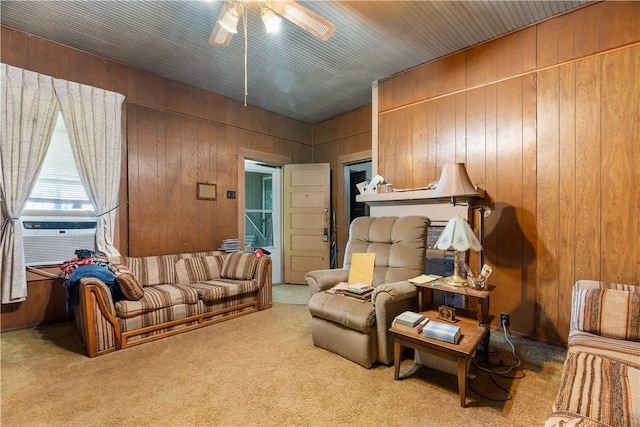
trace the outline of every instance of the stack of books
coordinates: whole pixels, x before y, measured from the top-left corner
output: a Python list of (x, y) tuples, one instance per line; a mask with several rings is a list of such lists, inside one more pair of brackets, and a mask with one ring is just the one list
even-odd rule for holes
[(392, 323), (392, 327), (399, 329), (419, 334), (423, 331), (423, 329), (429, 322), (429, 318), (419, 313), (414, 312), (410, 311), (405, 311), (396, 317)]
[(370, 285), (358, 283), (359, 284), (349, 284), (347, 288), (342, 291), (344, 295), (364, 300), (370, 300), (374, 288)]
[(219, 248), (220, 251), (229, 252), (236, 252), (240, 250), (240, 240), (238, 239), (224, 239), (221, 244)]

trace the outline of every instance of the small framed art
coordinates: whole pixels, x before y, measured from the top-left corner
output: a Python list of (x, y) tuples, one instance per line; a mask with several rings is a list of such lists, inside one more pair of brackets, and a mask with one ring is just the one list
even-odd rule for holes
[(440, 305), (438, 309), (438, 318), (442, 320), (444, 320), (448, 322), (454, 323), (456, 322), (455, 315), (455, 309), (444, 305)]
[(196, 199), (201, 200), (213, 200), (213, 201), (217, 200), (216, 194), (217, 192), (217, 188), (216, 184), (198, 182), (197, 185)]

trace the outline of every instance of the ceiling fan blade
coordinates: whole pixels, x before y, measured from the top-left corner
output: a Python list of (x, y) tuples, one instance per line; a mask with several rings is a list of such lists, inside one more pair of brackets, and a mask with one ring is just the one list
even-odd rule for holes
[(273, 0), (268, 2), (269, 7), (286, 19), (297, 25), (308, 32), (324, 41), (328, 40), (332, 36), (335, 31), (335, 25), (308, 9), (300, 5), (296, 1), (290, 0)]
[(243, 4), (237, 3), (225, 2), (217, 19), (216, 24), (210, 37), (209, 42), (210, 44), (224, 47), (228, 46), (233, 35), (232, 33), (221, 26), (220, 22), (226, 14), (230, 9), (235, 8), (238, 16), (242, 16), (243, 10)]

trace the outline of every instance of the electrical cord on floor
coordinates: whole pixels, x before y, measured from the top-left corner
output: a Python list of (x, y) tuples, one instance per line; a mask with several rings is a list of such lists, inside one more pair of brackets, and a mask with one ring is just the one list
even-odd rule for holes
[[(495, 374), (502, 375), (508, 373), (515, 368), (521, 366), (521, 361), (516, 354), (514, 346), (512, 342), (509, 338), (509, 334), (505, 322), (502, 322), (501, 325), (503, 329), (505, 340), (511, 348), (511, 353), (515, 359), (516, 363), (510, 365), (506, 365), (501, 361), (497, 364), (488, 363), (489, 367), (485, 367), (481, 366), (477, 361), (473, 361), (474, 366), (484, 371)], [(497, 371), (493, 369), (496, 366), (506, 366), (508, 369), (501, 371)], [(496, 352), (493, 354), (497, 354), (497, 350)]]
[(486, 395), (479, 392), (475, 389), (474, 389), (472, 381), (469, 381), (468, 384), (469, 388), (476, 394), (487, 400), (493, 401), (496, 402), (500, 402), (507, 401), (512, 399), (512, 396), (508, 389), (505, 388), (496, 382), (491, 373), (489, 373), (489, 377), (494, 384), (500, 389), (505, 392), (507, 396), (506, 398), (498, 399), (492, 398)]
[[(513, 369), (518, 367), (521, 365), (521, 361), (516, 354), (514, 345), (509, 338), (509, 334), (505, 322), (502, 322), (501, 325), (503, 329), (505, 339), (511, 349), (511, 353), (517, 362), (506, 366), (502, 360), (498, 363), (492, 363), (489, 361), (481, 363), (473, 359), (473, 365), (480, 370), (487, 373), (489, 378), (494, 384), (498, 388), (506, 393), (507, 397), (500, 399), (494, 399), (483, 394), (474, 389), (472, 381), (468, 381), (469, 388), (478, 395), (488, 400), (498, 402), (511, 400), (512, 396), (508, 389), (499, 384), (494, 377), (495, 376), (512, 380), (525, 378), (524, 372), (522, 372), (517, 376), (507, 376)], [(490, 356), (494, 356), (498, 354), (497, 350), (489, 352)], [(507, 370), (495, 370), (494, 367), (500, 367), (505, 366)]]

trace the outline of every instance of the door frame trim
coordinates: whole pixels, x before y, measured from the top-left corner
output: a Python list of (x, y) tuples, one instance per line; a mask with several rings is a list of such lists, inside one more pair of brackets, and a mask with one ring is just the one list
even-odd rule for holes
[(276, 166), (283, 166), (292, 163), (292, 156), (281, 155), (249, 149), (242, 147), (238, 147), (236, 152), (237, 164), (237, 182), (238, 187), (236, 192), (237, 198), (238, 236), (240, 240), (241, 248), (245, 247), (244, 235), (245, 231), (244, 220), (244, 215), (240, 215), (240, 209), (244, 214), (245, 198), (245, 160), (247, 159), (267, 163)]
[(342, 211), (340, 216), (336, 211), (336, 218), (340, 218), (338, 224), (336, 224), (336, 234), (337, 239), (336, 243), (337, 255), (336, 265), (339, 269), (343, 265), (344, 247), (340, 246), (343, 244), (346, 245), (350, 223), (349, 213), (345, 209), (346, 204), (345, 200), (347, 196), (344, 190), (346, 184), (344, 178), (344, 168), (349, 165), (367, 161), (372, 161), (372, 174), (375, 174), (372, 156), (373, 152), (371, 149), (344, 155), (337, 156), (337, 168), (338, 172), (336, 177), (339, 181), (338, 185), (333, 188), (337, 189), (336, 201), (341, 201), (340, 206), (335, 208)]

